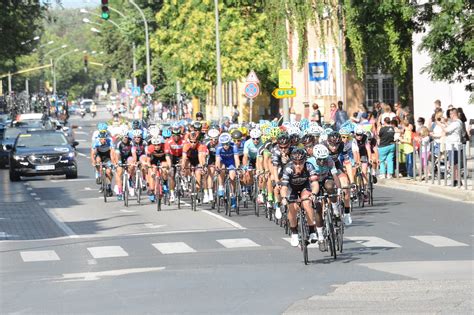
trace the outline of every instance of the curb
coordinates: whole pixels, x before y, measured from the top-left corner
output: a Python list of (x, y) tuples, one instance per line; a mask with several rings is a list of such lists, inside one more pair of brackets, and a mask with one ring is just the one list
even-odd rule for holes
[(474, 191), (468, 190), (444, 186), (436, 186), (424, 184), (421, 184), (417, 182), (408, 182), (403, 180), (395, 179), (388, 180), (386, 179), (378, 179), (378, 183), (374, 186), (380, 186), (388, 188), (399, 189), (413, 192), (422, 193), (434, 196), (440, 198), (470, 203), (474, 203)]

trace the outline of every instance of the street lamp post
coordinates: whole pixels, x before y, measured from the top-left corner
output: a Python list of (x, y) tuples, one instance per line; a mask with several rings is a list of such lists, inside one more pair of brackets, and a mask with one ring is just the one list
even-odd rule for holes
[(53, 94), (56, 95), (56, 65), (58, 61), (67, 55), (80, 51), (77, 48), (68, 52), (64, 53), (54, 60), (52, 70), (53, 68)]
[(146, 53), (147, 81), (147, 85), (151, 85), (151, 77), (150, 56), (149, 38), (148, 29), (148, 24), (145, 16), (143, 12), (140, 8), (133, 0), (129, 0), (130, 3), (136, 7), (142, 17), (144, 23), (145, 29), (145, 35)]
[(215, 14), (216, 36), (216, 53), (217, 75), (217, 96), (218, 114), (220, 119), (222, 119), (223, 115), (222, 89), (222, 77), (221, 73), (220, 50), (219, 27), (219, 19), (218, 0), (215, 0)]

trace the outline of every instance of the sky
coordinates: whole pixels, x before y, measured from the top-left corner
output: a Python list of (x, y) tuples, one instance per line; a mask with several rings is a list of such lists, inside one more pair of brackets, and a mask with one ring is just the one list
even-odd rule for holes
[[(100, 0), (61, 0), (61, 5), (65, 8), (77, 8), (92, 7), (96, 7), (100, 5)], [(56, 4), (56, 0), (45, 0), (42, 2), (48, 2), (52, 4), (54, 8), (58, 8), (58, 5)]]

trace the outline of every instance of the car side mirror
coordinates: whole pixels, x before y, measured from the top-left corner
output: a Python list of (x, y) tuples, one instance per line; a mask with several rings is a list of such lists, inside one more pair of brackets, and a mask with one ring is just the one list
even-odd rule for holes
[(6, 144), (8, 145), (5, 145), (6, 150), (12, 150), (13, 148), (14, 147), (10, 144)]
[(72, 145), (74, 148), (79, 145), (79, 142), (77, 141), (73, 141)]

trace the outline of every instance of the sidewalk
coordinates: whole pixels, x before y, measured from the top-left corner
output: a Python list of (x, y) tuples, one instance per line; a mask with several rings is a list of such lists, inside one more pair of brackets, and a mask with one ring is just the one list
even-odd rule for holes
[(457, 187), (451, 187), (452, 183), (450, 178), (448, 178), (446, 187), (443, 177), (441, 180), (439, 185), (436, 177), (433, 184), (431, 177), (426, 181), (420, 181), (419, 177), (416, 179), (408, 179), (404, 177), (388, 179), (378, 179), (378, 183), (374, 186), (381, 186), (390, 188), (406, 190), (419, 193), (423, 193), (433, 195), (437, 197), (466, 202), (474, 203), (474, 182), (472, 177), (474, 168), (474, 157), (467, 158), (467, 167), (468, 171), (467, 178), (467, 187), (463, 180), (463, 186)]

